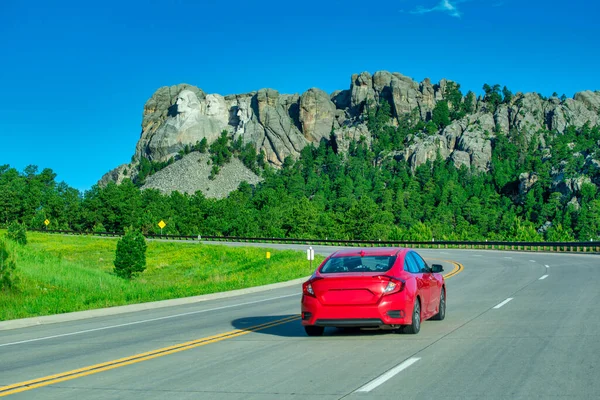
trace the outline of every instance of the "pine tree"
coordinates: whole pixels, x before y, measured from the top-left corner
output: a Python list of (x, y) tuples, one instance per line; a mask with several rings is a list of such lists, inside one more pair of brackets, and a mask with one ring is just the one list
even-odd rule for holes
[(10, 251), (9, 246), (4, 240), (0, 239), (0, 291), (6, 290), (14, 288), (17, 282), (17, 278), (14, 274), (16, 269), (16, 263), (13, 256)]
[(147, 245), (144, 237), (141, 232), (132, 229), (128, 229), (123, 237), (118, 241), (114, 263), (114, 271), (116, 275), (122, 278), (129, 279), (144, 271), (146, 267), (146, 253)]
[(7, 233), (7, 237), (11, 240), (22, 245), (27, 244), (27, 240), (26, 231), (25, 225), (14, 221), (8, 226)]
[(443, 129), (450, 124), (450, 113), (447, 101), (438, 101), (435, 106), (432, 112), (432, 120), (439, 129)]

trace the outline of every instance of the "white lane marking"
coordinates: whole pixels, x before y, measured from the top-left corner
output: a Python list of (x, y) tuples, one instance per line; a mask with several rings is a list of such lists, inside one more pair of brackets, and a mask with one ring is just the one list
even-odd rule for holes
[(55, 338), (78, 335), (86, 333), (99, 331), (140, 324), (150, 322), (197, 314), (226, 309), (235, 307), (248, 305), (295, 296), (299, 296), (300, 292), (295, 294), (287, 295), (254, 301), (236, 304), (203, 310), (194, 311), (190, 312), (172, 315), (150, 319), (115, 325), (79, 331), (56, 335), (32, 339), (9, 343), (0, 344), (0, 347), (2, 347), (19, 344), (41, 341)]
[(537, 261), (533, 260), (528, 260), (531, 262), (535, 263)]
[(497, 305), (492, 308), (497, 309), (499, 309), (500, 308), (512, 300), (514, 298), (507, 298), (507, 299)]
[(545, 265), (546, 268), (550, 268), (550, 266), (549, 265)]
[(543, 275), (543, 276), (539, 278), (539, 280), (543, 280), (547, 278), (549, 275), (545, 274), (547, 275)]
[(503, 258), (507, 259), (512, 259), (512, 257), (507, 257), (509, 256)]
[(400, 364), (378, 377), (363, 386), (354, 392), (369, 392), (384, 383), (403, 370), (409, 367), (421, 359), (419, 358), (413, 357), (406, 360)]

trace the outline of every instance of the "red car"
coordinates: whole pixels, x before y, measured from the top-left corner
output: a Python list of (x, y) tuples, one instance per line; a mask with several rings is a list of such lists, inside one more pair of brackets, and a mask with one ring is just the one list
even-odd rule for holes
[(442, 265), (436, 264), (428, 265), (415, 250), (404, 248), (367, 248), (340, 250), (327, 257), (314, 273), (309, 280), (303, 283), (303, 291), (301, 303), (301, 320), (306, 332), (310, 336), (321, 336), (325, 327), (359, 327), (396, 329), (403, 328), (405, 332), (415, 334), (419, 332), (421, 321), (429, 319), (444, 320), (446, 310), (446, 291)]

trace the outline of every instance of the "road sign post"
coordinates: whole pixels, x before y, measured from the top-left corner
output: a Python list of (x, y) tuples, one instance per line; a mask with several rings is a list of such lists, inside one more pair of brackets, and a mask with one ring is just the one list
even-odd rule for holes
[(162, 219), (158, 224), (159, 228), (160, 227), (161, 231), (161, 235), (162, 237), (162, 232), (163, 228), (167, 225), (166, 224)]
[(308, 250), (307, 248), (307, 260), (311, 261), (310, 262), (310, 267), (312, 271), (312, 262), (314, 259), (314, 250), (311, 245)]

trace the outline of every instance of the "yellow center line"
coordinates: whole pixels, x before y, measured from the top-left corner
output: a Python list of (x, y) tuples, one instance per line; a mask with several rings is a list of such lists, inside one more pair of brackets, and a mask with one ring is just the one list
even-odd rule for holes
[[(183, 351), (229, 339), (290, 322), (299, 319), (299, 314), (281, 319), (265, 323), (244, 329), (238, 329), (223, 333), (143, 353), (115, 360), (89, 366), (57, 374), (5, 386), (0, 387), (0, 397), (6, 396), (86, 376), (114, 369), (144, 361)], [(449, 260), (440, 260), (454, 265), (453, 270), (446, 274), (443, 278), (448, 279), (456, 275), (464, 270), (464, 266), (457, 262)]]
[(444, 278), (447, 279), (451, 278), (464, 270), (464, 266), (461, 264), (457, 262), (452, 261), (448, 261), (454, 265), (454, 269), (450, 272), (448, 274), (444, 275)]
[(238, 329), (223, 333), (147, 352), (103, 363), (93, 365), (61, 373), (18, 383), (6, 386), (0, 387), (0, 397), (6, 396), (78, 378), (148, 360), (183, 351), (228, 339), (238, 337), (250, 333), (287, 323), (299, 319), (300, 315), (294, 315), (285, 318), (265, 323), (244, 329)]
[(454, 266), (453, 270), (446, 274), (444, 276), (445, 279), (448, 279), (456, 275), (464, 270), (464, 266), (462, 264), (455, 261), (433, 258), (426, 258), (429, 260), (433, 260), (446, 262), (451, 264)]

